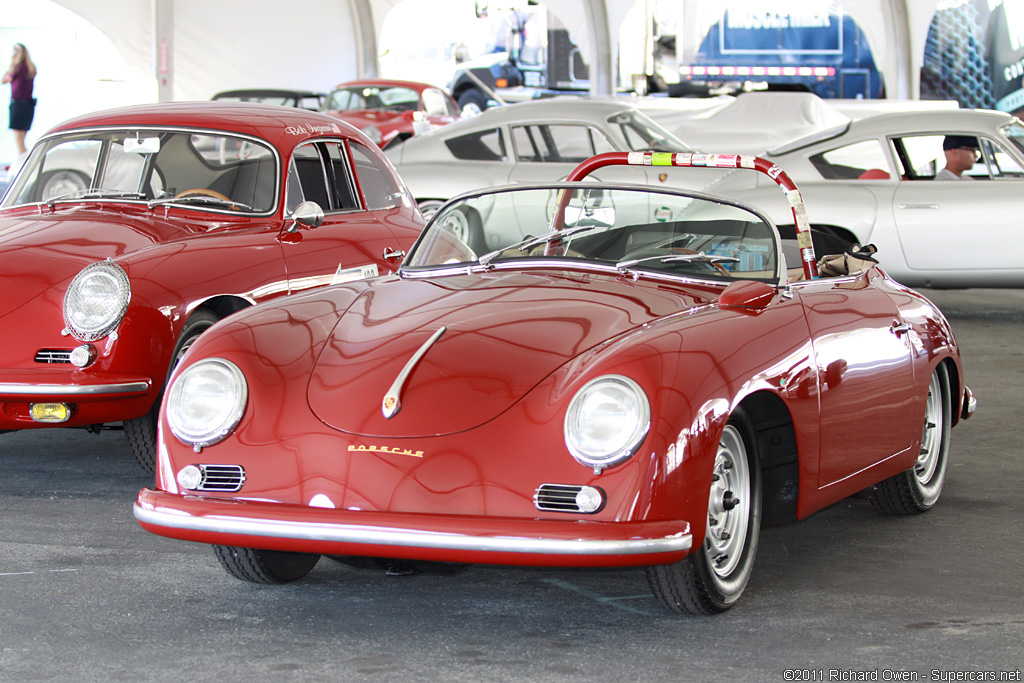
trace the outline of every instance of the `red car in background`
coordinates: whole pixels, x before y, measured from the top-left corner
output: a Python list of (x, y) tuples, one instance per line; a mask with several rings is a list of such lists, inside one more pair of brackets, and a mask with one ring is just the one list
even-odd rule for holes
[(5, 334), (0, 349), (0, 432), (30, 428), (102, 426), (121, 421), (134, 455), (146, 469), (153, 471), (157, 411), (167, 375), (198, 336), (219, 320), (251, 305), (318, 287), (392, 272), (425, 224), (406, 189), (378, 147), (352, 127), (317, 112), (261, 104), (206, 102), (136, 106), (85, 115), (57, 126), (36, 144), (0, 205), (0, 323)]
[(458, 105), (448, 94), (439, 88), (425, 83), (399, 80), (364, 79), (340, 84), (327, 96), (322, 112), (345, 121), (359, 129), (380, 146), (384, 148), (420, 133), (454, 122), (460, 118)]

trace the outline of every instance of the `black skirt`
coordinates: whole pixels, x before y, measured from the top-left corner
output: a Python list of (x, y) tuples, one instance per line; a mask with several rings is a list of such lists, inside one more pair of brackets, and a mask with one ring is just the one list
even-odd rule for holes
[(10, 129), (15, 130), (26, 131), (30, 129), (34, 117), (34, 113), (36, 102), (36, 98), (24, 99), (11, 100), (9, 111)]

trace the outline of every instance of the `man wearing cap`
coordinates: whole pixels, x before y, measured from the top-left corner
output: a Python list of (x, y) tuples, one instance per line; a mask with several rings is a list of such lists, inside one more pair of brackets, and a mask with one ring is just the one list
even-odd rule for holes
[(977, 139), (972, 136), (948, 135), (944, 138), (943, 145), (946, 161), (945, 167), (936, 174), (935, 180), (957, 180), (964, 179), (963, 172), (972, 168), (979, 158), (979, 147)]

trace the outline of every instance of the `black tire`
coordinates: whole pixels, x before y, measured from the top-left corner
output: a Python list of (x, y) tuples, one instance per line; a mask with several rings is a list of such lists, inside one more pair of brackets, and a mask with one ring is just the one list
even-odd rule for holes
[(709, 497), (708, 526), (704, 541), (699, 549), (677, 563), (646, 568), (648, 581), (655, 596), (672, 612), (705, 615), (723, 612), (733, 606), (741, 596), (751, 576), (759, 538), (762, 494), (761, 474), (752, 423), (743, 410), (737, 410), (726, 425), (716, 454), (714, 476)]
[(238, 579), (259, 584), (283, 584), (303, 578), (311, 571), (320, 559), (320, 554), (297, 553), (218, 545), (214, 545), (213, 550), (218, 560), (227, 572)]
[[(123, 424), (130, 451), (141, 467), (148, 473), (155, 473), (155, 466), (158, 417), (164, 391), (163, 387), (149, 411), (141, 417), (125, 420)], [(165, 380), (165, 384), (174, 368), (200, 334), (220, 320), (217, 315), (207, 309), (200, 308), (196, 310), (186, 323), (175, 347)]]
[(477, 115), (488, 108), (487, 98), (479, 90), (473, 89), (469, 89), (462, 93), (459, 97), (457, 101), (461, 116), (465, 118)]
[(920, 453), (914, 466), (877, 484), (874, 488), (870, 499), (875, 508), (887, 514), (902, 515), (919, 514), (932, 508), (940, 496), (947, 466), (952, 420), (952, 402), (947, 366), (941, 362), (932, 375), (929, 385)]

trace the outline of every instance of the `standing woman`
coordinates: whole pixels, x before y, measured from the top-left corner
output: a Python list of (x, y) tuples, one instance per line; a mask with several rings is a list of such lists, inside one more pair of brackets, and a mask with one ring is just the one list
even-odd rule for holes
[(37, 70), (24, 45), (16, 42), (13, 49), (10, 69), (3, 75), (2, 84), (11, 83), (10, 122), (9, 128), (13, 131), (19, 155), (26, 153), (25, 138), (33, 120), (36, 101), (32, 94), (34, 80)]

